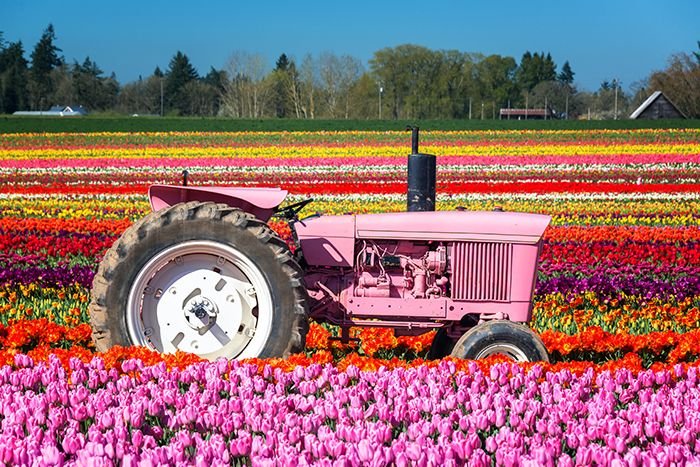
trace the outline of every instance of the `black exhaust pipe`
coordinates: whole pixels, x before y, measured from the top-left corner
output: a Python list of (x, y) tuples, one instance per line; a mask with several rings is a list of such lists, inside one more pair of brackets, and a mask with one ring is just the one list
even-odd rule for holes
[(408, 126), (407, 129), (412, 131), (412, 152), (408, 157), (408, 181), (407, 204), (407, 211), (411, 212), (420, 211), (435, 211), (436, 162), (436, 157), (433, 155), (419, 153), (419, 128), (416, 126)]

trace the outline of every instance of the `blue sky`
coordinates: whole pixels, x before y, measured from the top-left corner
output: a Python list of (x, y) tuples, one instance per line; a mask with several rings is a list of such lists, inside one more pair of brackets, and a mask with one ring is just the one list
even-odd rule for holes
[(165, 71), (172, 56), (179, 50), (185, 53), (201, 74), (206, 74), (211, 66), (222, 69), (234, 51), (263, 54), (271, 67), (282, 52), (299, 61), (308, 53), (315, 55), (327, 51), (355, 56), (368, 67), (368, 61), (378, 49), (408, 43), (420, 45), (436, 50), (445, 49), (511, 56), (518, 62), (525, 51), (550, 53), (559, 67), (568, 59), (575, 74), (575, 80), (580, 89), (594, 91), (603, 80), (619, 79), (626, 89), (652, 72), (664, 68), (671, 53), (696, 51), (700, 33), (700, 0), (618, 1), (531, 0), (475, 1), (465, 0), (343, 1), (321, 0), (288, 2), (271, 0), (241, 2), (237, 1), (129, 0), (110, 2), (82, 0), (0, 0), (0, 30), (7, 41), (22, 41), (28, 57), (46, 26), (53, 22), (57, 37), (56, 44), (68, 62), (81, 61), (88, 55), (107, 74), (115, 72), (121, 84), (150, 75), (157, 65)]

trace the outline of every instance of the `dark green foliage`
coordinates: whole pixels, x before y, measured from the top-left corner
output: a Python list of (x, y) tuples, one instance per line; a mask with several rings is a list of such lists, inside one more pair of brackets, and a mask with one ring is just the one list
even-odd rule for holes
[[(477, 67), (478, 71), (480, 89), (483, 97), (482, 101), (494, 103), (499, 109), (516, 106), (519, 99), (519, 89), (514, 79), (517, 71), (517, 66), (515, 60), (510, 57), (504, 57), (497, 55), (491, 55), (482, 60)], [(481, 118), (480, 111), (478, 115), (474, 115), (475, 118)], [(490, 116), (486, 114), (486, 119)]]
[(463, 118), (469, 116), (469, 102), (480, 103), (482, 99), (493, 100), (493, 89), (481, 90), (479, 81), (480, 71), (479, 64), (483, 62), (481, 57), (452, 50), (446, 51), (434, 51), (418, 45), (406, 44), (391, 48), (385, 48), (376, 52), (370, 62), (371, 74), (376, 84), (373, 91), (376, 97), (379, 87), (383, 89), (382, 114), (384, 118), (402, 119), (409, 118)]
[(0, 36), (0, 113), (6, 113), (10, 114), (18, 110), (26, 109), (28, 105), (27, 78), (28, 71), (27, 67), (28, 63), (24, 56), (24, 50), (21, 42), (10, 43), (6, 48)]
[(211, 88), (207, 91), (212, 95), (212, 107), (210, 115), (214, 116), (219, 114), (219, 111), (222, 104), (222, 98), (226, 91), (226, 86), (228, 81), (226, 72), (222, 70), (217, 70), (213, 67), (211, 67), (210, 71), (202, 81)]
[(189, 83), (198, 79), (198, 73), (185, 54), (178, 50), (175, 56), (171, 59), (168, 70), (165, 76), (165, 92), (166, 112), (182, 115), (192, 115), (190, 96), (186, 87)]
[(51, 100), (56, 89), (56, 85), (52, 76), (52, 71), (63, 64), (63, 59), (57, 55), (62, 50), (53, 43), (56, 39), (55, 32), (52, 24), (49, 24), (36, 45), (31, 55), (31, 67), (29, 71), (29, 83), (30, 105), (33, 110), (44, 110), (55, 103)]
[(531, 91), (538, 83), (549, 81), (553, 81), (557, 78), (556, 71), (556, 66), (550, 54), (538, 53), (532, 54), (528, 51), (523, 54), (520, 65), (516, 73), (517, 83), (524, 91)]
[(572, 70), (568, 61), (563, 64), (561, 71), (557, 77), (558, 81), (569, 86), (573, 85), (574, 79), (575, 74)]
[(154, 75), (144, 79), (140, 77), (138, 81), (126, 85), (121, 88), (118, 96), (116, 109), (118, 112), (130, 115), (148, 115), (155, 116), (161, 114), (161, 100), (164, 78)]
[(299, 74), (293, 60), (290, 60), (283, 52), (276, 62), (276, 66), (271, 75), (272, 104), (276, 117), (281, 118), (293, 117), (300, 118), (299, 102), (300, 92)]
[(111, 108), (115, 105), (117, 94), (119, 89), (118, 84), (114, 75), (108, 78), (102, 76), (102, 71), (95, 62), (91, 61), (87, 56), (82, 64), (74, 63), (71, 72), (71, 80), (73, 88), (73, 98), (71, 104), (75, 104), (82, 105), (90, 111), (103, 111)]
[(287, 71), (289, 64), (290, 63), (286, 54), (282, 53), (276, 62), (276, 66), (275, 70), (280, 71)]

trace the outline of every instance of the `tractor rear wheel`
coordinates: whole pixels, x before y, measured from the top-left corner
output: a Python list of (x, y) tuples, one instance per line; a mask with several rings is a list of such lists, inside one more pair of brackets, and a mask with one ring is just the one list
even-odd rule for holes
[(484, 322), (467, 331), (457, 342), (452, 351), (452, 357), (467, 359), (479, 359), (488, 357), (492, 355), (504, 355), (517, 362), (549, 361), (547, 350), (538, 335), (523, 324), (504, 320), (493, 320)]
[(264, 223), (248, 213), (222, 204), (193, 202), (179, 204), (151, 214), (129, 228), (106, 254), (93, 281), (90, 311), (94, 340), (98, 350), (104, 351), (115, 345), (141, 345), (163, 353), (185, 351), (213, 361), (218, 358), (282, 357), (303, 349), (308, 328), (307, 313), (307, 293), (302, 280), (302, 272), (285, 242)]

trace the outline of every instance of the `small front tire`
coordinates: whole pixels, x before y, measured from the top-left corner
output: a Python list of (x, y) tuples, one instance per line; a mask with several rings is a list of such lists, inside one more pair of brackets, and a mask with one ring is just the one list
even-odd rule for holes
[(475, 360), (485, 358), (494, 355), (503, 355), (517, 362), (534, 362), (538, 361), (549, 362), (547, 350), (538, 335), (523, 324), (504, 320), (495, 320), (482, 323), (472, 328), (459, 339), (452, 350), (451, 356), (458, 358)]

